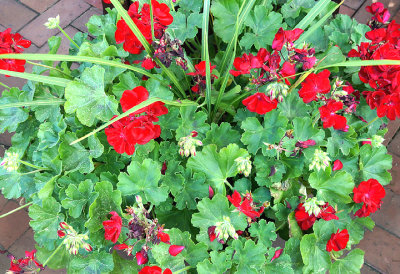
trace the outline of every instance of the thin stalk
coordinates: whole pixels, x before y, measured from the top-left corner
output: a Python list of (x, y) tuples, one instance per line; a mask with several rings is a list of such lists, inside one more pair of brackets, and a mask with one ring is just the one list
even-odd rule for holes
[(17, 208), (6, 213), (0, 216), (0, 219), (8, 216), (15, 212), (16, 212), (22, 209), (31, 205), (32, 204), (34, 203), (32, 202), (30, 202), (26, 204)]
[(150, 0), (149, 2), (150, 10), (151, 26), (152, 39), (153, 41), (155, 40), (154, 27), (154, 17), (153, 10), (152, 1)]
[(171, 0), (170, 0), (171, 8), (171, 10), (175, 12), (174, 5), (173, 1)]
[(71, 78), (74, 78), (71, 75), (64, 72), (59, 69), (49, 66), (42, 64), (29, 61), (26, 61), (26, 63), (31, 64), (35, 66), (38, 66), (43, 67), (48, 69), (52, 69), (65, 75)]
[(10, 87), (5, 84), (1, 82), (0, 81), (0, 85), (6, 88), (7, 89), (12, 89)]
[[(12, 71), (4, 70), (0, 70), (0, 74), (7, 75), (24, 79), (28, 80), (35, 81), (47, 84), (60, 86), (65, 88), (70, 81), (70, 80), (62, 78), (56, 77), (52, 77), (40, 75), (29, 73), (24, 72), (24, 73)], [(24, 59), (22, 58), (15, 58), (18, 59)]]
[(59, 105), (64, 103), (66, 101), (62, 99), (56, 99), (54, 100), (45, 100), (39, 101), (23, 102), (19, 102), (7, 104), (4, 104), (0, 105), (0, 110), (3, 109), (17, 107), (35, 106), (44, 105)]
[(210, 118), (212, 109), (211, 108), (211, 76), (210, 69), (211, 71), (211, 66), (208, 47), (208, 31), (210, 12), (210, 7), (211, 3), (210, 0), (205, 0), (204, 2), (203, 11), (202, 34), (202, 58), (205, 62), (206, 68), (206, 93), (205, 95), (206, 99), (209, 118)]
[(43, 267), (47, 265), (49, 262), (55, 255), (63, 245), (63, 240), (59, 245), (53, 252), (46, 260), (43, 264)]
[(377, 117), (376, 117), (365, 125), (360, 128), (359, 130), (361, 130), (365, 128), (366, 127), (367, 127), (379, 119), (378, 115)]
[(19, 162), (25, 165), (38, 170), (48, 170), (48, 168), (37, 166), (22, 160), (18, 160)]
[(27, 175), (40, 172), (44, 170), (41, 169), (38, 169), (36, 170), (24, 173), (21, 173), (20, 176)]
[(59, 25), (57, 25), (58, 28), (71, 43), (79, 50), (79, 47), (76, 43)]
[(190, 269), (191, 267), (192, 269), (192, 266), (188, 266), (184, 268), (174, 272), (174, 274), (182, 273), (183, 272)]

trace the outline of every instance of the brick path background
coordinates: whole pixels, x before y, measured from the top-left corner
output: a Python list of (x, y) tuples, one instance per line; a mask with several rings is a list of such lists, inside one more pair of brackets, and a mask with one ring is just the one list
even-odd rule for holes
[[(43, 25), (49, 17), (54, 17), (59, 13), (61, 18), (61, 25), (71, 37), (78, 31), (87, 32), (85, 25), (90, 17), (95, 14), (101, 14), (101, 0), (0, 0), (0, 32), (10, 27), (15, 32), (19, 32), (26, 38), (32, 41), (32, 46), (25, 52), (34, 53), (46, 53), (48, 49), (46, 43), (48, 38), (54, 35), (61, 36), (63, 40), (59, 53), (68, 54), (69, 42), (56, 30), (47, 30)], [(358, 246), (365, 251), (365, 263), (361, 273), (386, 273), (395, 274), (400, 273), (400, 215), (397, 211), (400, 206), (400, 130), (400, 120), (389, 123), (389, 130), (385, 138), (385, 143), (393, 157), (392, 183), (386, 187), (386, 195), (381, 210), (372, 216), (377, 224), (373, 232), (367, 231), (365, 237)], [(6, 249), (18, 257), (24, 256), (24, 251), (33, 249), (35, 244), (32, 231), (29, 226), (29, 218), (26, 210), (22, 210), (0, 220), (0, 249)], [(362, 23), (366, 23), (370, 16), (365, 12), (365, 7), (371, 4), (371, 0), (346, 0), (340, 9), (340, 13), (347, 14)], [(381, 0), (389, 10), (394, 20), (400, 23), (400, 0)], [(0, 215), (5, 213), (19, 206), (17, 201), (7, 200), (0, 193)], [(6, 78), (0, 74), (0, 81), (9, 86), (16, 86), (21, 88), (24, 84), (24, 80), (12, 77)], [(4, 150), (10, 146), (10, 134), (1, 134), (0, 139), (0, 157), (4, 155)], [(4, 255), (0, 255), (0, 272), (4, 273), (9, 266), (9, 259)], [(56, 271), (46, 270), (42, 273), (66, 273), (63, 271)], [(28, 65), (27, 72), (32, 69)], [(4, 89), (0, 86), (0, 92)]]

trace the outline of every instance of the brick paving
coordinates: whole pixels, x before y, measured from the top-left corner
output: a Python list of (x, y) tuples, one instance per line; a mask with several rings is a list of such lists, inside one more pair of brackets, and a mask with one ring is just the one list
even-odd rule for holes
[[(59, 13), (61, 18), (61, 25), (71, 37), (78, 31), (87, 32), (85, 24), (92, 15), (101, 13), (101, 0), (0, 0), (0, 31), (10, 27), (32, 41), (32, 46), (26, 52), (46, 53), (48, 49), (46, 43), (48, 38), (54, 35), (62, 37), (63, 41), (59, 51), (64, 54), (68, 53), (69, 42), (56, 30), (48, 30), (42, 25), (50, 17), (54, 17)], [(372, 216), (377, 224), (373, 232), (367, 231), (359, 247), (366, 251), (364, 267), (362, 269), (362, 274), (377, 273), (400, 274), (400, 214), (396, 213), (400, 205), (400, 120), (389, 123), (389, 130), (385, 138), (385, 144), (393, 156), (392, 183), (385, 188), (387, 193), (380, 211)], [(22, 258), (25, 250), (30, 250), (34, 248), (33, 232), (29, 227), (29, 218), (26, 210), (22, 210), (14, 214), (0, 220), (0, 249), (7, 249), (15, 255)], [(365, 24), (369, 17), (364, 8), (370, 4), (371, 0), (346, 0), (340, 9), (340, 13), (346, 14)], [(380, 0), (389, 10), (394, 20), (400, 23), (400, 0)], [(5, 213), (19, 206), (17, 201), (6, 200), (0, 193), (0, 215)], [(16, 86), (21, 88), (24, 84), (25, 80), (11, 77), (6, 78), (0, 74), (0, 81), (9, 86)], [(1, 134), (0, 139), (0, 156), (2, 157), (5, 149), (10, 145), (10, 134)], [(4, 272), (9, 266), (9, 259), (4, 255), (0, 255), (0, 272)], [(45, 270), (44, 273), (65, 273), (61, 270), (56, 271)], [(0, 86), (0, 93), (4, 89)]]

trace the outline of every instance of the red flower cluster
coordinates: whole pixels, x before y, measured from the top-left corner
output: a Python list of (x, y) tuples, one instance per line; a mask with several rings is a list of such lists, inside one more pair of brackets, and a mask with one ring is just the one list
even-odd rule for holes
[[(152, 123), (158, 121), (157, 117), (168, 113), (168, 110), (162, 102), (156, 102), (131, 114), (127, 117), (125, 117), (115, 122), (105, 129), (105, 133), (107, 136), (107, 140), (112, 147), (119, 153), (126, 153), (131, 156), (134, 153), (136, 144), (144, 145), (151, 140), (160, 137), (161, 129), (159, 125), (155, 125)], [(146, 88), (140, 86), (130, 90), (125, 90), (121, 98), (120, 103), (124, 112), (141, 103), (147, 100), (149, 96), (149, 93)], [(144, 113), (144, 115), (139, 115)]]
[(366, 11), (374, 15), (374, 16), (370, 19), (375, 20), (380, 23), (385, 23), (389, 20), (390, 16), (390, 14), (388, 10), (384, 8), (384, 6), (382, 3), (378, 2), (371, 4), (371, 6), (366, 6)]
[[(206, 89), (206, 61), (201, 61), (199, 64), (195, 65), (195, 72), (187, 73), (187, 75), (195, 77), (194, 78), (195, 85), (190, 89), (194, 92), (198, 93)], [(212, 74), (213, 69), (217, 66), (211, 66), (211, 62), (210, 64), (210, 68), (211, 82), (213, 82), (213, 80), (218, 78), (216, 75)]]
[(330, 71), (326, 69), (317, 74), (313, 73), (312, 73), (301, 83), (302, 87), (299, 91), (299, 96), (302, 98), (304, 103), (309, 103), (312, 101), (318, 101), (318, 95), (321, 94), (326, 94), (330, 92), (331, 88), (330, 79), (329, 81)]
[[(10, 268), (8, 270), (9, 272), (14, 273), (28, 273), (28, 271), (33, 269), (40, 268), (40, 271), (44, 269), (43, 265), (39, 263), (35, 257), (36, 251), (34, 248), (31, 252), (27, 251), (25, 251), (25, 258), (16, 259), (14, 256), (10, 255), (9, 256), (11, 260), (10, 264)], [(25, 272), (24, 268), (27, 268)]]
[(362, 208), (358, 210), (355, 214), (355, 216), (362, 217), (366, 217), (378, 210), (382, 204), (382, 200), (385, 196), (385, 190), (382, 186), (377, 180), (373, 179), (369, 179), (368, 181), (362, 181), (357, 188), (356, 186), (353, 190), (354, 195), (353, 199), (355, 203), (363, 203)]
[(138, 274), (172, 274), (172, 271), (168, 268), (166, 268), (162, 273), (162, 269), (160, 267), (156, 266), (145, 266), (144, 268), (140, 270)]
[(278, 102), (276, 98), (272, 100), (271, 98), (264, 93), (258, 92), (248, 97), (242, 101), (243, 105), (245, 105), (249, 111), (259, 113), (257, 114), (263, 115), (272, 110), (277, 108)]
[(295, 210), (295, 217), (298, 224), (302, 230), (307, 230), (312, 227), (316, 220), (323, 218), (326, 222), (327, 221), (334, 219), (336, 220), (340, 219), (335, 215), (336, 212), (334, 208), (327, 203), (320, 207), (321, 210), (317, 217), (313, 214), (309, 215), (307, 211), (306, 211), (303, 203), (300, 203)]
[(246, 195), (244, 195), (243, 200), (239, 192), (235, 190), (231, 197), (230, 195), (227, 196), (228, 200), (241, 212), (245, 214), (247, 216), (254, 220), (259, 217), (263, 213), (264, 209), (264, 207), (263, 206), (257, 210), (257, 208), (253, 203), (252, 193), (246, 193)]
[[(21, 35), (17, 33), (13, 34), (11, 32), (11, 28), (9, 28), (4, 31), (0, 33), (0, 54), (21, 53), (25, 50), (23, 49), (30, 47), (31, 41), (23, 39)], [(24, 66), (26, 62), (25, 60), (7, 59), (0, 59), (0, 69), (5, 70), (11, 71), (24, 72), (25, 70)], [(8, 77), (10, 76), (5, 76)]]
[(274, 39), (272, 43), (272, 49), (278, 51), (282, 50), (283, 46), (287, 44), (288, 49), (290, 49), (294, 46), (293, 42), (297, 40), (304, 31), (304, 30), (297, 28), (293, 30), (284, 31), (283, 28), (280, 28), (276, 34)]
[(338, 251), (339, 251), (345, 248), (346, 248), (347, 244), (349, 240), (349, 235), (347, 229), (343, 229), (343, 230), (339, 232), (339, 228), (336, 233), (332, 233), (331, 237), (328, 241), (326, 246), (326, 250), (329, 252), (333, 251), (331, 250)]
[(335, 130), (339, 130), (346, 131), (348, 130), (347, 119), (343, 116), (336, 114), (336, 112), (343, 109), (343, 103), (340, 101), (328, 100), (326, 104), (326, 105), (320, 107), (319, 110), (322, 122), (323, 122), (323, 126), (324, 128), (328, 128), (333, 126)]
[(103, 226), (105, 230), (105, 238), (106, 240), (110, 240), (114, 243), (116, 243), (118, 239), (121, 232), (122, 224), (122, 220), (118, 213), (114, 211), (113, 211), (109, 213), (113, 216), (108, 220), (103, 222)]
[[(131, 5), (128, 11), (129, 16), (130, 16), (135, 24), (146, 39), (148, 43), (152, 43), (151, 22), (150, 7), (147, 3), (143, 4), (141, 11), (139, 13), (139, 2), (135, 0)], [(133, 54), (140, 54), (144, 48), (141, 43), (130, 29), (126, 22), (121, 18), (117, 23), (117, 29), (115, 33), (115, 39), (118, 44), (123, 43), (124, 50)], [(171, 24), (174, 21), (169, 8), (165, 3), (160, 3), (155, 0), (151, 0), (153, 10), (154, 22), (154, 32), (157, 39), (161, 38), (164, 33), (167, 26)]]
[[(386, 117), (393, 120), (400, 116), (400, 65), (382, 65), (378, 66), (366, 66), (361, 68), (359, 75), (361, 81), (370, 85), (375, 90), (371, 91), (365, 91), (362, 93), (366, 98), (366, 100), (371, 109), (377, 109), (377, 115), (380, 117)], [(362, 42), (358, 47), (358, 50), (352, 49), (348, 54), (349, 57), (359, 57), (363, 60), (381, 60), (385, 59), (396, 60), (400, 60), (400, 25), (393, 20), (389, 25), (381, 25), (381, 28), (375, 28), (374, 25), (372, 30), (366, 33), (365, 37), (372, 42)], [(382, 3), (375, 3), (366, 9), (376, 15), (372, 18), (383, 23), (388, 20), (389, 13), (383, 9)]]

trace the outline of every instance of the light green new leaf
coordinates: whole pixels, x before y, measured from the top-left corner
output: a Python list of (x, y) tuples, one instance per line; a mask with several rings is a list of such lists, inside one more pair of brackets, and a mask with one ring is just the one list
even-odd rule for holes
[(262, 267), (266, 260), (265, 255), (266, 251), (264, 245), (260, 244), (256, 244), (251, 240), (247, 240), (244, 244), (242, 240), (234, 240), (231, 247), (235, 252), (233, 258), (233, 263), (237, 264), (237, 273), (255, 273), (253, 274), (259, 273), (259, 271)]
[(111, 254), (104, 251), (99, 252), (92, 252), (86, 257), (74, 257), (70, 263), (69, 268), (73, 274), (87, 274), (85, 273), (96, 274), (107, 273), (113, 270), (114, 266), (113, 258)]
[(60, 222), (64, 221), (64, 215), (60, 213), (61, 209), (61, 205), (52, 197), (49, 197), (42, 200), (42, 206), (37, 205), (35, 204), (29, 207), (29, 217), (32, 219), (29, 223), (32, 228), (35, 232), (34, 238), (37, 243), (44, 246), (48, 249), (54, 249), (54, 244), (56, 240), (58, 240), (57, 230), (58, 230)]
[(109, 214), (111, 211), (115, 211), (120, 214), (121, 212), (121, 205), (122, 201), (121, 192), (118, 190), (113, 190), (113, 186), (110, 182), (106, 181), (102, 181), (95, 184), (95, 190), (98, 194), (98, 196), (94, 202), (90, 205), (89, 210), (89, 220), (85, 223), (85, 227), (87, 227), (92, 235), (93, 233), (97, 232), (102, 235), (104, 241), (104, 234), (101, 230), (103, 227), (102, 222), (108, 219)]
[(387, 154), (387, 150), (384, 146), (377, 148), (373, 148), (369, 145), (365, 145), (360, 148), (360, 169), (363, 179), (367, 180), (372, 178), (378, 180), (380, 184), (385, 185), (389, 184), (392, 179), (391, 174), (387, 171), (392, 168), (392, 155)]
[(209, 129), (209, 124), (206, 123), (207, 118), (207, 114), (201, 111), (196, 112), (197, 106), (189, 106), (187, 107), (181, 107), (180, 109), (181, 123), (176, 131), (176, 139), (178, 142), (181, 137), (185, 137), (191, 134), (192, 131), (197, 131), (201, 136), (205, 136), (206, 133)]
[(198, 172), (204, 173), (206, 175), (209, 182), (217, 193), (225, 193), (225, 187), (224, 185), (227, 179), (227, 178), (234, 177), (238, 173), (237, 169), (237, 165), (235, 161), (238, 157), (245, 157), (249, 156), (248, 152), (245, 149), (239, 148), (237, 144), (231, 144), (217, 152), (217, 148), (216, 145), (209, 145), (204, 147), (203, 150), (197, 153), (196, 156), (189, 158), (187, 165), (187, 167), (192, 169), (193, 171)]
[(261, 220), (258, 222), (254, 222), (250, 227), (249, 231), (251, 236), (254, 237), (258, 238), (258, 244), (263, 244), (264, 248), (268, 248), (272, 246), (272, 241), (275, 241), (277, 237), (275, 230), (275, 223), (271, 222), (268, 222), (268, 225), (265, 220)]
[(104, 90), (104, 77), (105, 69), (96, 65), (90, 68), (86, 68), (82, 74), (80, 80), (71, 81), (67, 86), (65, 90), (65, 97), (67, 100), (64, 106), (67, 113), (75, 113), (81, 123), (87, 126), (93, 126), (97, 119), (105, 122), (110, 120), (114, 114), (118, 114), (117, 110), (118, 104), (114, 97), (106, 94)]
[(331, 169), (327, 168), (326, 170), (318, 173), (314, 172), (310, 175), (308, 180), (311, 187), (317, 190), (317, 198), (326, 202), (328, 202), (332, 205), (344, 203), (350, 203), (352, 200), (349, 194), (352, 193), (354, 187), (354, 183), (353, 179), (351, 175), (344, 171), (337, 171), (331, 174)]
[(325, 249), (325, 247), (318, 245), (316, 236), (313, 234), (306, 234), (301, 240), (300, 245), (300, 249), (304, 264), (303, 273), (326, 273), (327, 269), (329, 269), (331, 262), (329, 254)]
[(70, 184), (65, 191), (67, 198), (61, 201), (62, 206), (67, 209), (69, 209), (69, 215), (75, 218), (78, 218), (84, 210), (85, 206), (89, 203), (93, 202), (94, 199), (97, 198), (98, 194), (97, 192), (93, 192), (93, 182), (90, 180), (86, 180), (81, 182), (78, 187), (74, 184)]
[(284, 135), (286, 131), (288, 120), (285, 116), (281, 116), (279, 111), (274, 111), (267, 113), (264, 117), (264, 122), (262, 126), (259, 121), (256, 117), (250, 117), (243, 121), (241, 127), (245, 131), (242, 135), (241, 141), (247, 146), (249, 152), (255, 155), (259, 149), (266, 146), (264, 143), (274, 144), (279, 142), (279, 141)]
[(240, 45), (249, 50), (253, 44), (257, 50), (267, 47), (265, 45), (271, 45), (276, 33), (280, 27), (285, 27), (282, 23), (282, 14), (274, 12), (269, 12), (267, 8), (261, 5), (255, 7), (250, 13), (246, 20), (245, 20), (244, 24), (252, 29), (252, 32), (246, 32), (240, 42)]
[(171, 12), (174, 18), (174, 20), (172, 24), (168, 26), (167, 32), (169, 32), (173, 37), (178, 39), (184, 43), (187, 39), (192, 39), (196, 36), (198, 32), (198, 28), (201, 27), (202, 21), (202, 14), (196, 13), (192, 13), (186, 17), (184, 13), (178, 12)]
[(141, 163), (134, 161), (133, 160), (127, 169), (128, 174), (126, 173), (120, 173), (117, 186), (124, 196), (133, 195), (139, 195), (144, 199), (144, 203), (149, 202), (153, 203), (154, 205), (158, 205), (162, 202), (166, 200), (168, 196), (168, 188), (164, 186), (159, 187), (159, 182), (161, 178), (161, 166), (156, 162), (150, 159), (146, 159)]
[(364, 251), (360, 249), (356, 249), (352, 250), (346, 257), (336, 261), (332, 264), (330, 269), (330, 273), (335, 274), (355, 274), (360, 273), (360, 270), (364, 263)]
[(186, 247), (176, 256), (170, 256), (168, 250), (170, 246), (167, 244), (161, 243), (157, 245), (154, 245), (151, 251), (153, 256), (157, 262), (157, 266), (158, 265), (163, 268), (168, 268), (175, 272), (176, 271), (185, 268), (185, 262), (191, 265), (195, 266), (199, 262), (203, 260), (208, 257), (207, 247), (204, 243), (200, 243), (194, 244), (190, 237), (190, 233), (186, 231), (182, 232), (178, 229), (174, 228), (168, 231), (171, 243)]

